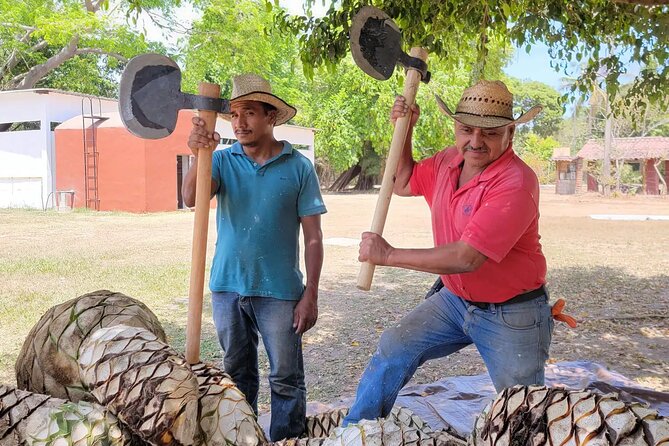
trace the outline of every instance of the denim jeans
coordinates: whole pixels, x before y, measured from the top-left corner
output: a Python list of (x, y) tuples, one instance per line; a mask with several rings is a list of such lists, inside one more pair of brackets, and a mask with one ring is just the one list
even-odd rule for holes
[(490, 304), (487, 309), (481, 309), (466, 302), (452, 293), (446, 288), (442, 288), (403, 318), (397, 326), (385, 330), (381, 337), (378, 347), (362, 375), (357, 391), (356, 399), (343, 424), (356, 423), (362, 419), (373, 419), (386, 416), (390, 411), (400, 390), (411, 378), (419, 366), (428, 360), (447, 356), (473, 343), (479, 351), (497, 391), (516, 384), (544, 384), (544, 364), (548, 358), (553, 323), (547, 296), (541, 296), (528, 302), (503, 305)]
[(247, 297), (227, 292), (213, 292), (212, 297), (213, 316), (219, 341), (224, 352), (224, 369), (232, 378), (256, 413), (259, 384), (258, 357), (258, 334), (260, 334), (268, 356), (270, 368), (271, 411), (270, 436), (272, 441), (300, 436), (305, 428), (306, 406), (306, 391), (304, 376), (301, 336), (296, 334), (293, 325), (293, 311), (298, 301), (281, 300), (269, 297)]

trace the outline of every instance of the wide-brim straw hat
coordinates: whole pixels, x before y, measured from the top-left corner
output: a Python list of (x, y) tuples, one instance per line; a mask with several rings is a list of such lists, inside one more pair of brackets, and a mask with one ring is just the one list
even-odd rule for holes
[[(278, 126), (284, 124), (296, 115), (297, 110), (280, 98), (272, 94), (271, 86), (267, 80), (260, 76), (255, 74), (246, 74), (233, 77), (232, 84), (232, 92), (230, 100), (231, 104), (237, 101), (257, 101), (266, 103), (276, 107), (277, 111), (276, 121), (275, 125)], [(227, 120), (231, 120), (230, 114), (221, 113), (221, 116)]]
[(505, 126), (511, 124), (521, 124), (529, 122), (544, 109), (541, 105), (534, 106), (514, 119), (513, 112), (513, 95), (502, 81), (491, 81), (481, 80), (473, 86), (465, 89), (457, 105), (455, 112), (452, 112), (441, 98), (435, 94), (436, 100), (442, 112), (457, 121), (468, 126), (482, 128), (493, 128)]

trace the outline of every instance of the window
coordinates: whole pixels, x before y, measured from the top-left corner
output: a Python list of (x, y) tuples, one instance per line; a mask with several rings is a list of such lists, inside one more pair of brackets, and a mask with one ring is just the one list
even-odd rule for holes
[(28, 131), (39, 130), (41, 129), (41, 121), (23, 121), (21, 122), (0, 123), (0, 132)]

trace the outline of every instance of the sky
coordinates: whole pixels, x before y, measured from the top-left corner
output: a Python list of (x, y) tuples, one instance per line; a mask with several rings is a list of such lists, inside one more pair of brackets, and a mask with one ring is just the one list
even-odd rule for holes
[(550, 65), (550, 59), (546, 45), (540, 43), (533, 46), (529, 54), (522, 48), (516, 50), (513, 58), (503, 70), (507, 75), (524, 80), (530, 80), (542, 82), (554, 88), (559, 91), (562, 87), (561, 80), (564, 74), (555, 71)]

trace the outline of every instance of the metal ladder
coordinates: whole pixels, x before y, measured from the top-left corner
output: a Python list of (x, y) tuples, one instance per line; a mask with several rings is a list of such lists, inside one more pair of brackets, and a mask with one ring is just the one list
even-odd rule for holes
[[(99, 210), (100, 206), (98, 183), (99, 152), (97, 150), (97, 124), (109, 118), (101, 115), (101, 100), (97, 97), (97, 114), (94, 113), (92, 97), (83, 97), (81, 104), (83, 146), (84, 160), (84, 179), (85, 199), (86, 207), (90, 209)], [(86, 104), (88, 104), (88, 110), (86, 110)]]

